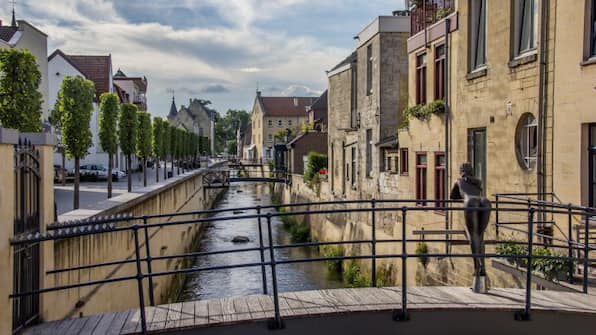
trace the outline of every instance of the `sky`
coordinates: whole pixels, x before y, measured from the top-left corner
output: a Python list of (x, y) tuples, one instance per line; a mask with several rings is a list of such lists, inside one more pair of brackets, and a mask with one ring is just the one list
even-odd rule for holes
[[(148, 80), (148, 111), (155, 116), (165, 116), (169, 111), (173, 93), (178, 107), (188, 104), (190, 97), (211, 100), (214, 108), (223, 114), (228, 109), (251, 109), (257, 87), (267, 96), (317, 96), (327, 88), (326, 72), (351, 53), (356, 46), (353, 37), (378, 15), (391, 15), (392, 11), (403, 7), (403, 0), (128, 0), (16, 0), (16, 16), (31, 23), (48, 35), (48, 54), (58, 48), (68, 54), (112, 55), (114, 74), (119, 68), (129, 76), (146, 76)], [(0, 20), (9, 25), (12, 5), (8, 0), (0, 0)]]

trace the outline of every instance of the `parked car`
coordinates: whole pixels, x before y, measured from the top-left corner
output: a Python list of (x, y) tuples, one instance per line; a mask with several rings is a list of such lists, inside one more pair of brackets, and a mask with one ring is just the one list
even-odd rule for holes
[(112, 170), (112, 177), (114, 181), (118, 181), (121, 177), (122, 178), (126, 177), (126, 173), (120, 169), (114, 168)]
[(80, 166), (80, 174), (83, 176), (93, 176), (98, 179), (107, 179), (107, 168), (101, 165), (91, 164), (87, 164), (89, 165), (84, 165)]

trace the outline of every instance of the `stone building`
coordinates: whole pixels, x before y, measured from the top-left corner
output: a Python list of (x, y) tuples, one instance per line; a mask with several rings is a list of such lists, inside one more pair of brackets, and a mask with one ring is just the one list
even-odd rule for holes
[(328, 125), (328, 91), (326, 90), (312, 105), (307, 107), (308, 119), (309, 124), (311, 124), (314, 130), (319, 131), (327, 131)]
[(48, 52), (47, 45), (47, 35), (25, 20), (16, 20), (13, 9), (13, 17), (10, 25), (2, 25), (2, 21), (0, 21), (0, 48), (6, 48), (25, 49), (29, 51), (35, 58), (41, 74), (41, 80), (39, 90), (42, 95), (42, 122), (46, 123), (50, 114), (50, 109), (54, 107), (49, 102), (48, 65), (48, 61), (47, 56)]
[(396, 146), (396, 132), (402, 116), (401, 112), (407, 104), (408, 74), (406, 44), (410, 27), (409, 16), (394, 16), (377, 17), (356, 36), (357, 46), (356, 51), (328, 72), (329, 88), (328, 96), (329, 106), (328, 114), (329, 122), (329, 154), (330, 186), (332, 193), (341, 198), (354, 199), (381, 198), (385, 193), (390, 198), (390, 193), (395, 192), (396, 178), (387, 163), (392, 147)]
[(214, 154), (214, 125), (215, 111), (212, 110), (206, 107), (205, 101), (197, 99), (190, 99), (188, 107), (182, 105), (178, 111), (173, 97), (171, 107), (167, 118), (170, 123), (171, 124), (177, 127), (183, 128), (190, 132), (194, 133), (200, 136), (207, 137), (210, 143), (211, 153)]
[(261, 96), (261, 92), (257, 91), (251, 114), (252, 136), (251, 146), (249, 149), (249, 156), (259, 160), (268, 161), (273, 159), (274, 151), (274, 139), (276, 132), (299, 127), (308, 121), (307, 107), (311, 106), (317, 98), (315, 97), (265, 97)]

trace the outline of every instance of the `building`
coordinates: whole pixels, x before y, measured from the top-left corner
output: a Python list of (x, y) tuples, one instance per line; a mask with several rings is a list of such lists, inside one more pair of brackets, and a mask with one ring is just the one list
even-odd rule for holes
[(328, 90), (325, 91), (312, 105), (307, 107), (308, 119), (309, 124), (312, 125), (313, 129), (317, 131), (327, 131), (328, 123)]
[[(112, 60), (111, 55), (74, 55), (66, 54), (57, 48), (48, 58), (48, 70), (52, 75), (49, 79), (49, 102), (50, 106), (54, 106), (60, 89), (65, 76), (80, 76), (94, 83), (96, 92), (93, 104), (93, 113), (91, 119), (90, 127), (92, 134), (92, 145), (87, 156), (81, 160), (81, 165), (92, 164), (108, 165), (108, 156), (101, 147), (99, 140), (99, 97), (104, 93), (117, 93), (123, 103), (129, 103), (132, 95), (134, 91), (126, 91), (114, 83), (114, 79), (112, 75)], [(124, 155), (119, 151), (114, 160), (114, 167), (122, 170), (126, 169)], [(74, 160), (67, 160), (65, 168), (70, 169), (74, 168)], [(61, 154), (55, 154), (55, 164), (60, 165), (62, 161)], [(136, 158), (133, 156), (132, 167), (137, 165)]]
[(47, 123), (50, 114), (50, 110), (54, 106), (49, 103), (48, 62), (47, 35), (25, 20), (15, 20), (15, 15), (13, 9), (13, 16), (11, 25), (7, 26), (0, 21), (0, 48), (6, 48), (25, 49), (29, 51), (35, 58), (41, 74), (41, 80), (39, 90), (42, 95), (42, 122)]
[(122, 95), (121, 99), (127, 103), (135, 104), (138, 108), (139, 111), (147, 111), (147, 97), (146, 97), (148, 82), (146, 77), (129, 77), (119, 69), (113, 78), (114, 85), (119, 95)]
[(313, 97), (265, 97), (261, 96), (261, 92), (257, 91), (251, 115), (252, 137), (251, 146), (248, 151), (251, 156), (264, 161), (272, 160), (274, 156), (274, 140), (276, 133), (285, 131), (300, 127), (308, 121), (307, 107), (312, 105), (317, 98)]
[(406, 46), (410, 28), (409, 16), (396, 15), (392, 16), (381, 16), (376, 18), (355, 37), (357, 41), (356, 51), (341, 62), (327, 73), (329, 84), (328, 94), (329, 152), (330, 190), (336, 197), (352, 199), (382, 198), (386, 192), (388, 197), (395, 193), (396, 177), (386, 163), (390, 152), (387, 147), (396, 146), (395, 136), (402, 117), (402, 111), (407, 105), (408, 79), (408, 67)]
[(327, 142), (327, 133), (320, 131), (309, 131), (299, 135), (286, 144), (287, 152), (285, 153), (287, 161), (285, 165), (287, 168), (289, 173), (303, 176), (306, 169), (308, 153), (313, 151), (322, 154), (327, 155), (327, 146), (323, 145)]
[(171, 107), (167, 118), (170, 123), (171, 124), (177, 127), (183, 128), (190, 132), (194, 133), (200, 136), (206, 137), (209, 139), (211, 151), (214, 155), (214, 133), (215, 111), (212, 110), (206, 107), (207, 101), (196, 99), (190, 99), (188, 107), (182, 105), (178, 111), (173, 97)]

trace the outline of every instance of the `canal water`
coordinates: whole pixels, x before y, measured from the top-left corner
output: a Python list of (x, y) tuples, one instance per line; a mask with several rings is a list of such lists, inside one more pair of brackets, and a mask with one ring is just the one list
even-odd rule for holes
[[(237, 268), (190, 274), (187, 279), (178, 301), (200, 300), (262, 293), (262, 282), (261, 267)], [(206, 252), (243, 248), (259, 247), (259, 239), (257, 218), (213, 222), (209, 224), (203, 234), (197, 251)], [(307, 263), (285, 264), (277, 266), (278, 288), (280, 292), (310, 290), (342, 287), (341, 278), (329, 272), (324, 262)], [(230, 208), (251, 207), (259, 205), (266, 206), (271, 204), (271, 199), (269, 187), (265, 182), (260, 184), (241, 184), (230, 187), (222, 199), (218, 204), (216, 208)], [(198, 267), (221, 266), (237, 264), (259, 262), (261, 257), (258, 251), (240, 253), (212, 255), (196, 258), (194, 266)], [(276, 260), (291, 259), (299, 259), (319, 256), (317, 251), (313, 248), (302, 248), (280, 249), (276, 250)], [(272, 220), (272, 232), (274, 245), (290, 244), (290, 236), (279, 219), (275, 216)], [(231, 241), (236, 236), (247, 236), (251, 242), (240, 244), (236, 244)], [(264, 246), (268, 245), (266, 221), (263, 221)], [(267, 277), (269, 293), (271, 293), (271, 272), (267, 266)], [(242, 213), (236, 212), (236, 215), (246, 215), (255, 213), (255, 211)], [(231, 211), (216, 216), (227, 216), (234, 215)], [(268, 252), (266, 249), (266, 261)]]

